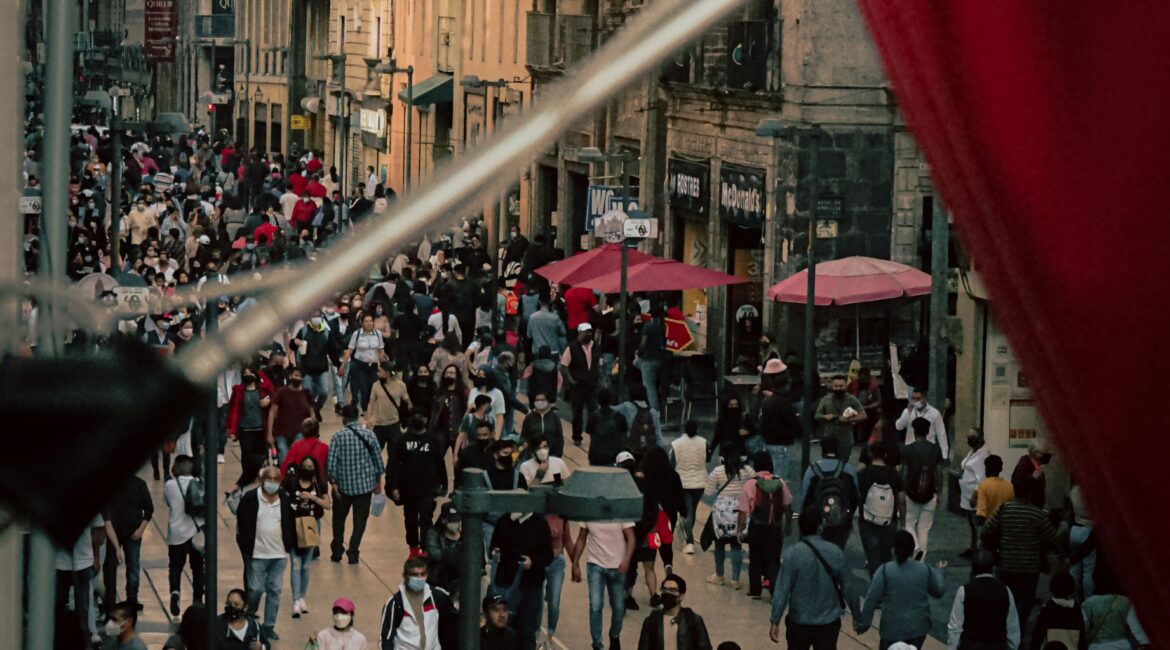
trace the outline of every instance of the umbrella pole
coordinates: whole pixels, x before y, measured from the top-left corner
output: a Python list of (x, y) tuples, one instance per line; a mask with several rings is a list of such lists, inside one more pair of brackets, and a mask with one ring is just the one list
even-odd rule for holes
[[(628, 313), (627, 283), (628, 277), (628, 249), (623, 237), (620, 242), (621, 250), (620, 279), (619, 297), (620, 305), (619, 352), (619, 364), (618, 387), (615, 403), (622, 403), (625, 397), (626, 351), (629, 324)], [(624, 157), (621, 162), (622, 182), (622, 209), (625, 214), (628, 210), (630, 196), (629, 175), (627, 165), (627, 161)]]
[(860, 364), (861, 361), (860, 348), (860, 305), (856, 303), (855, 308), (855, 350), (856, 358)]

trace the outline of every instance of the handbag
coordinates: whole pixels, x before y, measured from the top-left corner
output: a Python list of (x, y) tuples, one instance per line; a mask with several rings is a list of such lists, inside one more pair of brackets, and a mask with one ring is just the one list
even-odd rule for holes
[(320, 545), (320, 539), (317, 521), (314, 517), (308, 516), (300, 516), (295, 519), (296, 527), (297, 543), (298, 549), (306, 549), (315, 548)]

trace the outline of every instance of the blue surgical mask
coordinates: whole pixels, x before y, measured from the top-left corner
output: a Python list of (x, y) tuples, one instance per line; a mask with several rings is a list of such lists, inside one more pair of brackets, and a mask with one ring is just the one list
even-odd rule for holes
[(408, 589), (414, 592), (422, 592), (426, 585), (426, 578), (415, 576), (409, 576), (406, 581)]
[(265, 493), (269, 495), (274, 495), (278, 492), (280, 488), (280, 484), (278, 482), (270, 481), (265, 481), (262, 486)]

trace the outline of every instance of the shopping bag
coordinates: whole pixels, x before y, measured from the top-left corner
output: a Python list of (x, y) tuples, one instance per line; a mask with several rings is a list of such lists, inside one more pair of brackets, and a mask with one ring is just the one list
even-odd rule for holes
[(317, 548), (320, 544), (320, 539), (317, 521), (314, 517), (306, 516), (296, 518), (296, 522), (297, 544), (299, 549)]
[(387, 501), (386, 494), (383, 492), (373, 494), (371, 499), (370, 510), (370, 514), (375, 517), (380, 517), (385, 509)]

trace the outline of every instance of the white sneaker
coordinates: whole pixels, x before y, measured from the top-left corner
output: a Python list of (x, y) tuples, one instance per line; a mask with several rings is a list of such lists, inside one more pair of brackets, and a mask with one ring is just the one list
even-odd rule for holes
[(217, 454), (217, 464), (224, 464), (225, 462), (225, 458), (224, 454)]
[(693, 543), (689, 543), (684, 546), (683, 552), (684, 554), (693, 555), (695, 551)]

